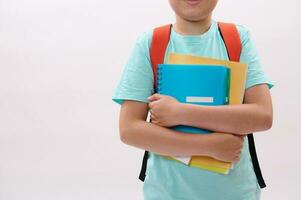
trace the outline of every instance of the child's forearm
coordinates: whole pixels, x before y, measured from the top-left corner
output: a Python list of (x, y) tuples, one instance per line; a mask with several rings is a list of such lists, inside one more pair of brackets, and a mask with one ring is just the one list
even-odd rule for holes
[(271, 127), (271, 118), (269, 114), (264, 112), (262, 108), (255, 104), (228, 105), (222, 106), (203, 106), (192, 104), (183, 104), (183, 102), (180, 106), (181, 118), (181, 124), (191, 126), (207, 129), (218, 132), (226, 132), (240, 134), (246, 134), (266, 130)]
[(168, 128), (162, 127), (152, 123), (140, 120), (136, 120), (131, 123), (125, 131), (127, 132), (120, 134), (125, 136), (121, 140), (126, 144), (150, 151), (161, 155), (178, 156), (203, 155), (207, 155), (209, 148), (210, 135), (204, 134), (191, 134), (178, 132)]

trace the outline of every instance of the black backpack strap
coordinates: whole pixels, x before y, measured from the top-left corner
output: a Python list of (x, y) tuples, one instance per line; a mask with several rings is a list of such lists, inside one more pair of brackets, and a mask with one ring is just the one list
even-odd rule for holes
[(255, 145), (254, 138), (252, 133), (251, 133), (247, 135), (248, 139), (249, 146), (249, 150), (251, 158), (253, 165), (254, 170), (257, 178), (258, 183), (260, 187), (261, 188), (265, 188), (266, 186), (265, 182), (263, 178), (259, 164), (257, 157)]
[(141, 170), (139, 175), (139, 179), (143, 182), (144, 182), (146, 174), (145, 175), (147, 166), (148, 155), (148, 151), (145, 151), (144, 154), (142, 163)]
[[(221, 37), (224, 42), (227, 51), (228, 57), (230, 61), (237, 61), (239, 62), (241, 51), (242, 45), (240, 39), (239, 34), (237, 30), (236, 25), (227, 23), (219, 22), (218, 23), (218, 29)], [(262, 188), (266, 187), (266, 185), (262, 175), (257, 156), (255, 148), (255, 144), (254, 140), (253, 133), (249, 133), (247, 136), (248, 138), (249, 150), (255, 174), (260, 188)]]
[[(253, 166), (255, 172), (260, 188), (265, 188), (266, 186), (265, 182), (263, 178), (259, 164), (257, 157), (255, 145), (254, 138), (252, 133), (251, 133), (247, 135), (249, 147), (249, 151), (250, 153)], [(144, 182), (146, 174), (145, 176), (145, 174), (147, 166), (148, 155), (148, 151), (145, 151), (144, 153), (141, 170), (139, 175), (139, 179)]]
[[(141, 171), (140, 169), (139, 179), (143, 182), (144, 182), (146, 175), (147, 163), (149, 155), (149, 152), (146, 150), (145, 150), (142, 162)], [(151, 119), (149, 119), (149, 122), (151, 122)], [(155, 91), (156, 93), (156, 89), (155, 87)]]
[[(153, 72), (154, 80), (154, 93), (156, 93), (157, 85), (157, 65), (160, 64), (164, 63), (164, 58), (168, 44), (169, 43), (172, 24), (168, 24), (163, 26), (157, 27), (153, 30), (152, 40), (150, 48), (150, 58)], [(149, 152), (145, 150), (142, 165), (139, 177), (140, 181), (144, 181), (146, 174), (147, 163)], [(151, 123), (151, 118), (150, 121)]]
[[(144, 182), (146, 175), (147, 163), (149, 155), (149, 152), (146, 150), (145, 150), (143, 158), (140, 172), (139, 177), (139, 179), (143, 182)], [(148, 121), (151, 122), (151, 119)], [(156, 89), (155, 90), (156, 92)]]

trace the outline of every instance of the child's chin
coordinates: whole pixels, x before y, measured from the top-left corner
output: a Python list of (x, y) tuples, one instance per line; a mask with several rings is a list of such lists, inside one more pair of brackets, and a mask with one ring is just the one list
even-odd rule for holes
[(200, 13), (198, 13), (194, 15), (193, 16), (193, 12), (192, 14), (191, 12), (187, 14), (182, 16), (181, 17), (187, 21), (196, 22), (202, 20), (204, 18), (202, 14), (201, 16)]

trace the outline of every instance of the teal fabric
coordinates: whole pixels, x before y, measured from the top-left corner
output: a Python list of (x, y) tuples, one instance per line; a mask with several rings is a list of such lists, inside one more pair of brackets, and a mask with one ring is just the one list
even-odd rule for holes
[[(183, 164), (165, 158), (152, 152), (149, 155), (145, 181), (143, 187), (144, 200), (250, 200), (256, 200), (260, 199), (260, 189), (253, 168), (248, 148), (248, 141), (246, 137), (239, 162), (234, 167), (228, 175), (224, 175), (189, 167)], [(141, 102), (148, 103), (147, 97), (153, 94), (153, 75), (150, 62), (149, 51), (152, 35), (152, 29), (139, 36), (134, 46), (117, 85), (113, 93), (112, 100), (118, 104), (122, 104), (124, 100), (133, 100)], [(202, 35), (182, 35), (175, 32), (172, 28), (170, 41), (168, 45), (165, 60), (170, 52), (203, 56), (221, 59), (228, 59), (224, 43), (220, 37), (216, 21), (212, 20), (211, 28)], [(267, 84), (270, 90), (275, 84), (269, 80), (261, 66), (258, 55), (250, 36), (248, 29), (241, 25), (237, 25), (243, 46), (240, 61), (248, 64), (247, 82), (245, 87), (246, 89), (258, 84)]]

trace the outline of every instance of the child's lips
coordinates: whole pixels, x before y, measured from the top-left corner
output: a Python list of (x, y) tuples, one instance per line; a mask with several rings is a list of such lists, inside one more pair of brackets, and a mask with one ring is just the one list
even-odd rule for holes
[(186, 0), (187, 4), (188, 4), (192, 6), (194, 6), (200, 3), (202, 0)]

